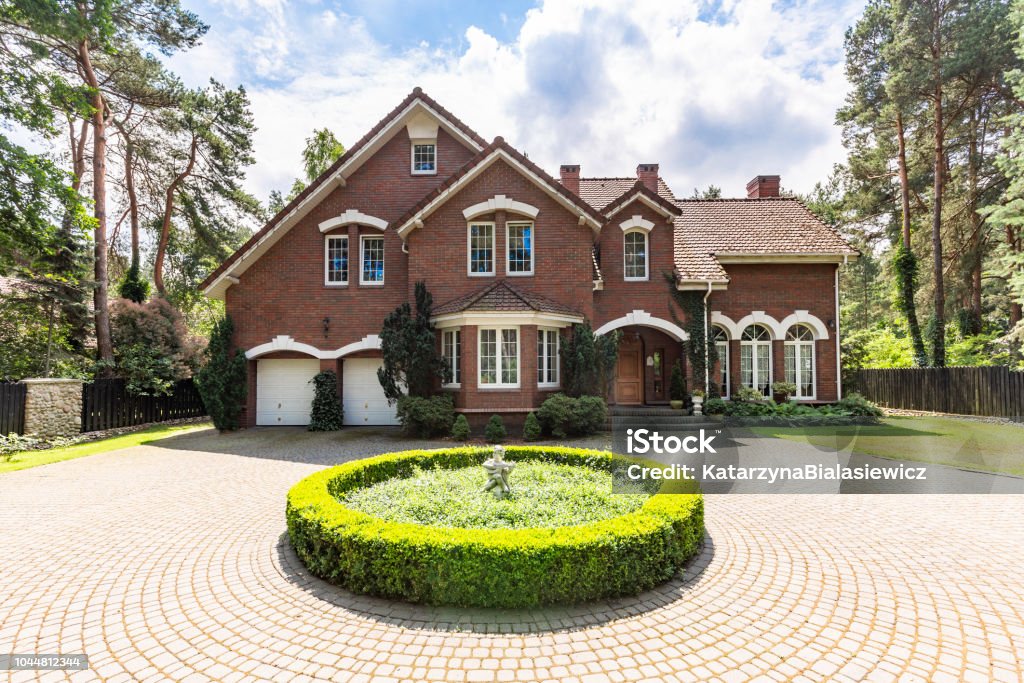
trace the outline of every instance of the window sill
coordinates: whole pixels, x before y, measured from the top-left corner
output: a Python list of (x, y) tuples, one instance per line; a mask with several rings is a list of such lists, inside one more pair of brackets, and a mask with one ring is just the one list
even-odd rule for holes
[(350, 285), (346, 282), (344, 283), (325, 283), (324, 286), (325, 289), (340, 289), (346, 288)]
[(437, 176), (437, 170), (429, 171), (416, 171), (414, 170), (409, 173), (413, 176)]
[(492, 273), (479, 273), (467, 272), (468, 277), (495, 277), (495, 273), (491, 272)]
[(649, 277), (645, 277), (641, 278), (624, 278), (625, 283), (626, 282), (648, 282), (650, 281)]
[(521, 389), (520, 385), (478, 385), (478, 390), (485, 392), (505, 392), (518, 391)]
[(457, 390), (461, 389), (461, 383), (454, 383), (452, 384), (443, 384), (442, 387), (443, 390)]
[(538, 384), (537, 387), (540, 390), (557, 390), (561, 389), (560, 384)]
[(385, 286), (385, 282), (360, 282), (358, 287), (381, 287)]
[(534, 276), (534, 271), (526, 272), (515, 272), (507, 271), (507, 277), (530, 277)]

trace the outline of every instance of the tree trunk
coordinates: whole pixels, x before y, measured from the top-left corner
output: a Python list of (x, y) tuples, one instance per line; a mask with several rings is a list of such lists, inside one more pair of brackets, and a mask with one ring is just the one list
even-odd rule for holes
[[(910, 193), (906, 151), (905, 130), (902, 113), (898, 112), (896, 118), (896, 128), (898, 148), (898, 165), (901, 200), (902, 243), (907, 253), (913, 255), (911, 236)], [(900, 284), (906, 316), (916, 364), (920, 367), (925, 365), (927, 357), (920, 326), (916, 311), (914, 275), (916, 268), (912, 271), (900, 271), (899, 276), (904, 279)]]
[(165, 286), (163, 280), (163, 268), (172, 220), (175, 195), (178, 187), (191, 173), (194, 167), (197, 155), (198, 137), (193, 134), (190, 150), (189, 160), (185, 168), (172, 182), (166, 190), (164, 211), (161, 228), (161, 233), (155, 258), (154, 269), (154, 284), (162, 297), (165, 293)]
[(95, 110), (92, 116), (93, 138), (93, 183), (94, 215), (96, 222), (94, 238), (95, 270), (94, 309), (98, 359), (111, 364), (114, 360), (108, 305), (108, 267), (107, 258), (105, 158), (107, 141), (106, 134), (106, 112), (105, 105), (96, 75), (91, 63), (88, 41), (84, 40), (78, 46), (79, 58), (87, 83), (93, 90), (93, 106)]
[[(1021, 241), (1015, 228), (1009, 224), (1004, 227), (1005, 233), (1005, 240), (1011, 254), (1019, 254), (1022, 248)], [(1011, 329), (1024, 319), (1024, 306), (1022, 301), (1011, 301), (1010, 308), (1010, 325)], [(1010, 276), (1014, 275), (1011, 271)]]
[(933, 20), (934, 37), (932, 50), (934, 89), (934, 168), (932, 230), (934, 308), (931, 332), (932, 364), (936, 367), (946, 367), (945, 341), (945, 306), (942, 235), (941, 234), (945, 168), (944, 145), (943, 88), (940, 61), (942, 52), (941, 17), (936, 13)]
[(121, 131), (125, 138), (125, 178), (126, 190), (129, 202), (129, 214), (131, 233), (131, 266), (135, 268), (140, 267), (139, 224), (139, 216), (137, 195), (134, 182), (134, 145), (129, 135), (122, 127)]
[(969, 263), (967, 288), (968, 292), (967, 309), (969, 313), (970, 329), (961, 331), (966, 335), (980, 334), (982, 330), (982, 235), (984, 220), (978, 212), (978, 168), (979, 164), (977, 131), (978, 119), (973, 109), (970, 115), (968, 134), (968, 202), (970, 235), (968, 248), (966, 252)]

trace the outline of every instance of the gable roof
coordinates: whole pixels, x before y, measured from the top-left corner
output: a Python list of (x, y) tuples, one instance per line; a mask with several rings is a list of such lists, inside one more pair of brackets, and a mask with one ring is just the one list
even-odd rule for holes
[[(682, 212), (677, 205), (668, 199), (654, 192), (638, 179), (632, 187), (617, 198), (605, 206), (601, 211), (609, 218), (634, 201), (639, 200), (646, 204), (665, 217), (678, 216)], [(659, 186), (664, 182), (659, 177)]]
[(674, 221), (675, 255), (676, 265), (682, 279), (699, 280), (728, 279), (721, 264), (745, 259), (762, 260), (768, 257), (781, 257), (832, 262), (857, 257), (860, 253), (849, 245), (836, 230), (826, 225), (797, 199), (788, 196), (748, 199), (676, 200), (682, 212)]
[(536, 312), (575, 317), (582, 317), (580, 312), (539, 295), (523, 291), (503, 280), (497, 280), (472, 293), (462, 296), (436, 307), (433, 312), (436, 317), (469, 311), (492, 312)]
[(222, 295), (228, 285), (224, 281), (233, 273), (237, 276), (248, 267), (247, 260), (260, 255), (274, 243), (326, 194), (353, 173), (382, 145), (390, 139), (395, 131), (420, 112), (427, 112), (450, 134), (472, 149), (479, 151), (487, 146), (487, 142), (473, 130), (426, 94), (418, 86), (390, 112), (318, 177), (275, 215), (241, 247), (208, 276), (199, 287), (209, 296)]
[(605, 223), (605, 217), (595, 208), (566, 188), (558, 181), (498, 136), (487, 146), (423, 198), (400, 218), (395, 223), (399, 235), (404, 238), (406, 234), (417, 227), (420, 222), (456, 194), (468, 183), (498, 160), (504, 161), (566, 208), (580, 214), (580, 224), (589, 223), (596, 232)]
[[(636, 185), (639, 180), (635, 177), (609, 177), (581, 178), (579, 195), (588, 203), (599, 210), (603, 210), (630, 190)], [(676, 198), (663, 178), (659, 177), (657, 195), (672, 203), (676, 203)]]

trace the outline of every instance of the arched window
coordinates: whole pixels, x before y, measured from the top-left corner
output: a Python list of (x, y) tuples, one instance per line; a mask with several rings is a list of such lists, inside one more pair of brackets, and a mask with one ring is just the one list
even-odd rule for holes
[(772, 372), (772, 344), (770, 332), (767, 328), (761, 325), (751, 325), (744, 329), (741, 340), (741, 382), (744, 387), (756, 389), (764, 396), (771, 396)]
[(714, 343), (718, 358), (718, 371), (719, 393), (722, 398), (728, 398), (730, 394), (729, 388), (729, 347), (727, 334), (724, 329), (717, 325), (712, 327), (712, 334)]
[(624, 233), (624, 280), (648, 280), (648, 234), (641, 230), (632, 230)]
[(795, 399), (812, 399), (816, 398), (815, 379), (815, 345), (813, 331), (807, 325), (797, 324), (788, 329), (784, 343), (785, 351), (785, 381), (796, 385)]

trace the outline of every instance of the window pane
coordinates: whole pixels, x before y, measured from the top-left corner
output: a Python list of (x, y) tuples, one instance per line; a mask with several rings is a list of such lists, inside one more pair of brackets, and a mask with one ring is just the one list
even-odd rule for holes
[(460, 341), (460, 332), (456, 330), (444, 332), (442, 350), (442, 354), (451, 373), (451, 382), (457, 384), (461, 382), (461, 375), (460, 360), (461, 356)]
[(480, 330), (480, 352), (479, 356), (480, 370), (480, 380), (481, 384), (493, 384), (497, 383), (497, 376), (496, 372), (497, 364), (497, 353), (496, 330)]
[(548, 330), (548, 354), (547, 375), (549, 383), (556, 384), (559, 382), (558, 371), (559, 367), (558, 362), (558, 332), (554, 330)]
[(748, 344), (741, 345), (741, 381), (744, 387), (753, 388), (754, 386), (753, 377), (752, 360), (753, 346)]
[(470, 230), (470, 273), (493, 273), (493, 252), (494, 248), (493, 233), (494, 228), (490, 225), (471, 225)]
[(785, 381), (794, 384), (798, 384), (796, 354), (797, 356), (797, 347), (792, 344), (786, 344), (784, 353), (785, 369)]
[(346, 283), (348, 280), (348, 241), (347, 237), (333, 237), (328, 239), (327, 268), (327, 281), (330, 283)]
[(801, 397), (811, 398), (814, 394), (813, 346), (809, 344), (802, 344), (799, 346), (800, 352), (800, 393)]
[(716, 342), (716, 349), (718, 356), (720, 379), (720, 395), (724, 397), (728, 394), (728, 344), (725, 342)]
[(436, 146), (432, 144), (415, 144), (413, 151), (413, 171), (435, 171)]
[(458, 330), (453, 333), (455, 341), (454, 356), (453, 360), (454, 364), (453, 373), (454, 383), (461, 383), (461, 331)]
[(506, 384), (514, 384), (518, 382), (518, 371), (517, 364), (518, 360), (517, 341), (517, 330), (511, 329), (501, 330), (502, 336), (501, 361), (501, 383)]
[(509, 224), (508, 229), (508, 272), (521, 272), (526, 273), (532, 271), (532, 226), (527, 224)]
[(543, 383), (545, 380), (545, 361), (546, 357), (545, 348), (545, 344), (546, 338), (544, 330), (538, 330), (537, 362), (538, 374), (537, 379), (538, 383)]
[(363, 238), (363, 259), (362, 282), (384, 282), (384, 239), (379, 237)]
[(630, 232), (625, 235), (624, 242), (624, 255), (625, 253), (624, 269), (625, 277), (630, 278), (643, 278), (647, 276), (646, 261), (646, 237), (643, 233), (637, 232)]
[(771, 349), (769, 343), (760, 343), (756, 345), (757, 347), (757, 360), (756, 364), (757, 376), (757, 388), (766, 396), (770, 396), (770, 384), (769, 380), (770, 374), (770, 355)]

